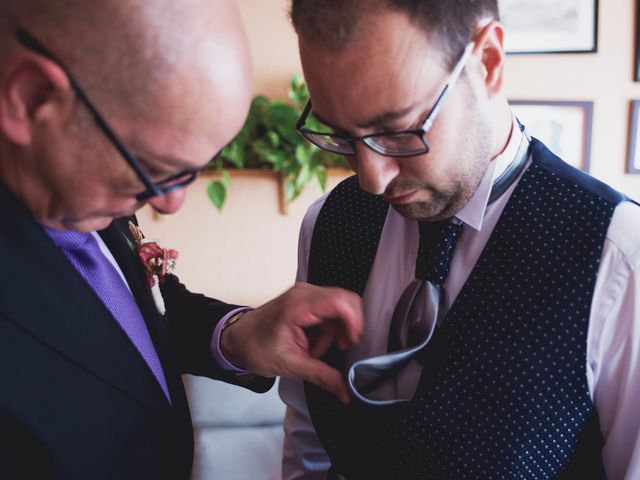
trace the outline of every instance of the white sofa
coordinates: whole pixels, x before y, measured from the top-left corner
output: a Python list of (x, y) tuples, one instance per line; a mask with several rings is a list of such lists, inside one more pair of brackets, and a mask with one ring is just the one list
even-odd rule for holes
[(195, 453), (192, 480), (277, 480), (281, 479), (280, 468), (283, 434), (282, 426), (285, 407), (278, 396), (276, 384), (267, 394), (257, 394), (242, 388), (200, 377), (185, 376), (185, 384), (188, 393), (195, 433)]

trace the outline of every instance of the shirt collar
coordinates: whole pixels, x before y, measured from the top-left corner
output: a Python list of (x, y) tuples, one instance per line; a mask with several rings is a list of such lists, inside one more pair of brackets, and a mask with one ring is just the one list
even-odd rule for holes
[(494, 158), (490, 163), (481, 182), (473, 195), (465, 205), (454, 217), (477, 231), (481, 230), (493, 182), (506, 170), (509, 165), (515, 161), (522, 139), (523, 134), (518, 126), (515, 116), (513, 116), (510, 138), (503, 152)]

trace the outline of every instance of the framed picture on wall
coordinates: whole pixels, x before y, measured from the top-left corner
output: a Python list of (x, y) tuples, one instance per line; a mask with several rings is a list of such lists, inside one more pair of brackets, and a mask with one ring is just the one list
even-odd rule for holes
[(636, 31), (635, 36), (636, 46), (635, 59), (634, 78), (636, 82), (640, 81), (640, 0), (636, 0)]
[(627, 169), (627, 173), (633, 173), (640, 174), (640, 143), (639, 118), (640, 100), (635, 100), (631, 102), (631, 116), (628, 149)]
[(598, 0), (500, 0), (500, 18), (506, 29), (505, 46), (507, 53), (584, 53), (597, 51)]
[(529, 135), (541, 141), (553, 152), (566, 162), (588, 173), (590, 162), (591, 139), (593, 112), (593, 102), (587, 101), (550, 101), (510, 100), (510, 104), (515, 114), (525, 127)]

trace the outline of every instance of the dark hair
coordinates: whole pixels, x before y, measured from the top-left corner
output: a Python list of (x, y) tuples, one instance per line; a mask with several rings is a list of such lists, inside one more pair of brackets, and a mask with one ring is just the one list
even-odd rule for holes
[(340, 50), (359, 34), (360, 20), (364, 15), (374, 14), (382, 9), (388, 9), (406, 13), (412, 21), (438, 42), (451, 66), (456, 62), (478, 21), (484, 17), (499, 19), (497, 0), (292, 0), (291, 18), (297, 33), (310, 43), (323, 46), (330, 50)]

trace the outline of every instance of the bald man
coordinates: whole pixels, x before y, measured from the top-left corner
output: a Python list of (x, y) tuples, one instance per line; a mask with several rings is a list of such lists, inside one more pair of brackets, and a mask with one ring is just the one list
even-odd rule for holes
[[(334, 341), (344, 348), (356, 340), (362, 328), (360, 300), (346, 291), (299, 285), (262, 307), (251, 310), (190, 293), (174, 276), (167, 276), (161, 288), (167, 312), (162, 317), (157, 310), (143, 269), (132, 251), (128, 220), (145, 203), (164, 213), (176, 212), (184, 202), (185, 188), (241, 127), (250, 103), (251, 85), (247, 47), (233, 2), (220, 0), (91, 0), (0, 0), (0, 250), (3, 259), (0, 289), (0, 479), (188, 479), (192, 463), (193, 433), (180, 373), (209, 376), (260, 391), (269, 389), (276, 375), (300, 377), (320, 385), (347, 401), (346, 389), (339, 373), (317, 360)], [(315, 326), (317, 343), (308, 343), (304, 328)]]

